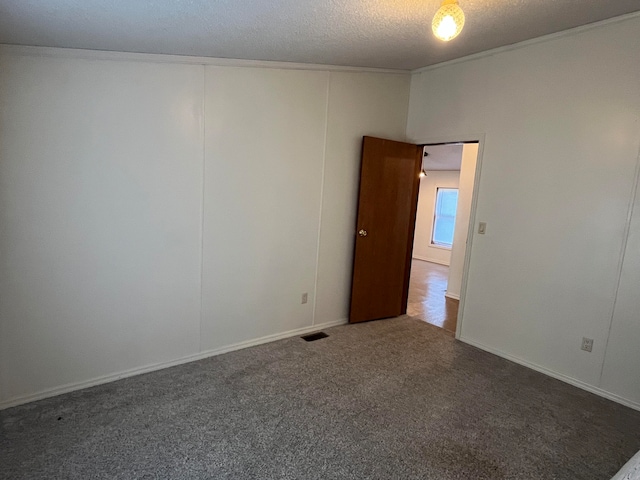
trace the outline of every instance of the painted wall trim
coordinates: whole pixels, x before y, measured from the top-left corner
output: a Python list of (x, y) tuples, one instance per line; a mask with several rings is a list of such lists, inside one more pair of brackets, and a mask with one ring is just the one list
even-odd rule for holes
[(200, 271), (199, 286), (199, 323), (198, 346), (198, 350), (202, 352), (203, 326), (204, 317), (203, 314), (203, 304), (204, 294), (203, 290), (204, 282), (204, 257), (205, 241), (204, 237), (205, 221), (205, 212), (206, 194), (205, 190), (206, 182), (206, 146), (207, 142), (206, 127), (206, 93), (207, 75), (206, 68), (202, 65), (202, 101), (201, 105), (202, 113), (201, 127), (202, 143), (202, 154), (201, 158), (202, 166), (201, 198), (200, 207), (200, 229), (199, 233), (200, 237), (199, 266)]
[(640, 17), (640, 11), (639, 11), (584, 25), (516, 43), (500, 47), (444, 62), (415, 69), (410, 72), (413, 74), (419, 74), (428, 71), (456, 64), (475, 60), (505, 52), (524, 48), (528, 46), (546, 42), (559, 38), (576, 35), (584, 32), (590, 30)]
[(536, 371), (581, 389), (636, 410), (640, 411), (640, 403), (637, 403), (576, 379), (562, 374), (506, 353), (470, 339), (460, 336), (459, 340), (470, 345), (508, 360)]
[(412, 258), (427, 262), (439, 264), (440, 265), (449, 266), (449, 263), (444, 262), (440, 260), (420, 255), (412, 255)]
[(347, 318), (310, 326), (270, 335), (190, 355), (174, 360), (153, 364), (95, 378), (90, 380), (68, 384), (41, 391), (37, 393), (13, 398), (0, 403), (0, 410), (48, 398), (83, 389), (108, 383), (130, 377), (188, 363), (234, 351), (283, 339), (305, 334), (332, 327), (347, 324)]
[(313, 291), (312, 326), (315, 325), (316, 319), (318, 289), (320, 265), (321, 243), (323, 208), (325, 186), (327, 151), (327, 143), (329, 128), (330, 95), (331, 91), (331, 72), (327, 72), (326, 98), (325, 107), (325, 122), (323, 136), (323, 143), (322, 162), (320, 186), (319, 210), (317, 236), (316, 250), (315, 273)]
[(456, 294), (452, 293), (451, 293), (448, 291), (445, 292), (445, 297), (455, 300), (460, 300), (460, 296)]
[(190, 56), (109, 51), (50, 47), (26, 46), (18, 45), (0, 44), (0, 54), (22, 56), (27, 56), (67, 58), (93, 60), (180, 64), (254, 68), (264, 68), (300, 70), (379, 73), (396, 74), (411, 74), (410, 70), (402, 70), (362, 67), (285, 62), (235, 59)]

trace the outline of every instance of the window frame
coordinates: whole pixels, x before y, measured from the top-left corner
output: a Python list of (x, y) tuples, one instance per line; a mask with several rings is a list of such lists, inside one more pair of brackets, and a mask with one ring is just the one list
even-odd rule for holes
[[(434, 237), (436, 229), (436, 223), (439, 217), (438, 212), (438, 195), (440, 190), (454, 190), (457, 192), (457, 196), (456, 205), (459, 200), (459, 187), (440, 186), (436, 186), (434, 199), (434, 203), (433, 218), (431, 228), (430, 245), (431, 247), (438, 248), (446, 250), (452, 250), (454, 237), (452, 237), (451, 245), (438, 242), (435, 241)], [(454, 223), (454, 236), (455, 234), (455, 224), (457, 217), (457, 206), (456, 208), (456, 212), (453, 217)]]

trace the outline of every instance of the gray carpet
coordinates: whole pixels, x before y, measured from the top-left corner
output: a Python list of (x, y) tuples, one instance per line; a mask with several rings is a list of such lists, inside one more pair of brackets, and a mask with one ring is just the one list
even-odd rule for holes
[(640, 413), (458, 342), (439, 329), (409, 317), (328, 329), (329, 337), (309, 344), (296, 337), (52, 398), (0, 412), (0, 479), (46, 478), (243, 479), (609, 479), (640, 447)]

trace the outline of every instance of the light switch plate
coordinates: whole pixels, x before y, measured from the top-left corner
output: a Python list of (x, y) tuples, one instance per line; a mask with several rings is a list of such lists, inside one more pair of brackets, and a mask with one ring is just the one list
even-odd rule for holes
[(484, 222), (479, 222), (478, 233), (479, 234), (483, 234), (483, 236), (486, 232), (486, 223)]

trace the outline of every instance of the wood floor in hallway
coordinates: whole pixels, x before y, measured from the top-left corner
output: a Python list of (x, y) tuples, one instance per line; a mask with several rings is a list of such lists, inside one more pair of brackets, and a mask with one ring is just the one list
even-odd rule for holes
[(449, 267), (416, 259), (412, 259), (407, 315), (417, 317), (429, 323), (442, 328), (451, 333), (455, 333), (456, 327), (459, 301), (445, 297), (448, 279)]

